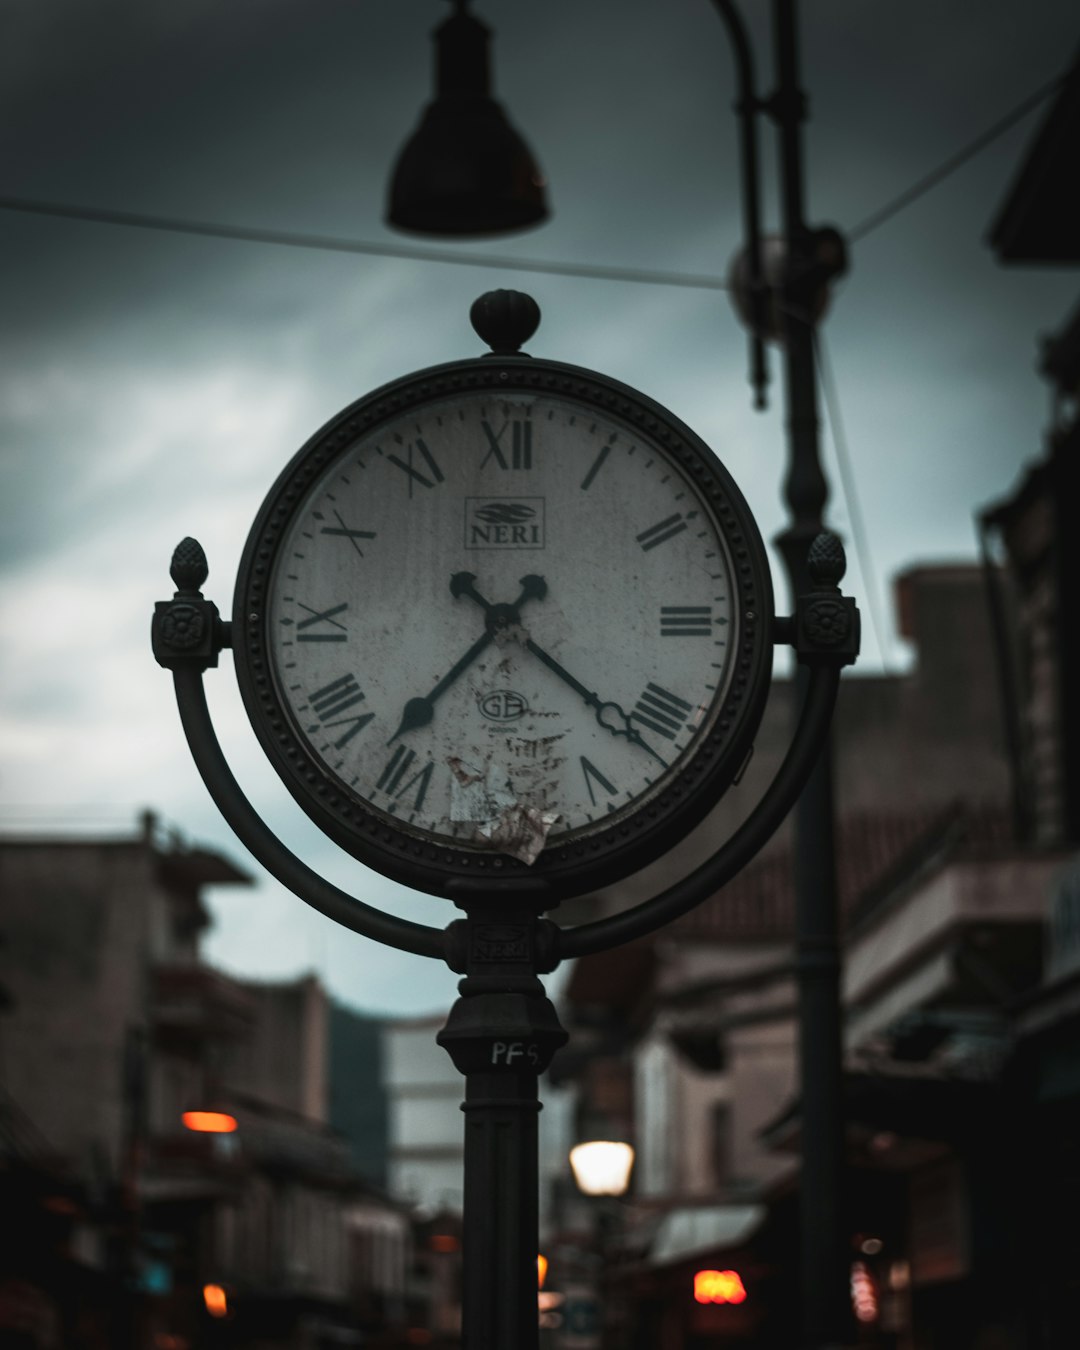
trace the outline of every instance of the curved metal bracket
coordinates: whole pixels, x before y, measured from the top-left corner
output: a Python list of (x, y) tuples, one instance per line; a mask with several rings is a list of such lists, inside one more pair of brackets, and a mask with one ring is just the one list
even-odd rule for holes
[(777, 775), (749, 817), (713, 857), (661, 894), (618, 914), (566, 930), (558, 929), (557, 958), (566, 959), (590, 954), (639, 938), (689, 911), (726, 883), (758, 853), (782, 822), (799, 795), (817, 761), (828, 734), (839, 683), (840, 668), (821, 666), (813, 671), (796, 734)]
[(414, 954), (445, 959), (446, 940), (444, 930), (392, 916), (360, 901), (331, 884), (299, 860), (281, 843), (250, 804), (232, 773), (215, 734), (206, 701), (201, 670), (189, 667), (174, 669), (174, 685), (183, 728), (196, 766), (223, 817), (259, 863), (290, 891), (335, 922), (376, 941)]
[[(807, 781), (828, 735), (842, 666), (853, 662), (859, 643), (858, 613), (852, 600), (840, 595), (838, 584), (844, 568), (843, 548), (833, 535), (820, 535), (810, 550), (809, 568), (816, 590), (800, 598), (794, 618), (777, 620), (773, 639), (794, 644), (800, 662), (810, 667), (810, 680), (795, 736), (778, 773), (746, 821), (712, 858), (661, 894), (616, 915), (565, 930), (546, 918), (537, 923), (535, 954), (538, 972), (552, 971), (562, 959), (590, 954), (643, 936), (695, 907), (729, 880), (756, 855), (782, 822)], [(231, 635), (199, 588), (206, 578), (205, 558), (195, 540), (184, 540), (174, 556), (172, 573), (179, 589), (171, 602), (160, 602), (155, 609), (152, 644), (159, 663), (172, 670), (180, 718), (193, 759), (218, 809), (241, 841), (270, 874), (301, 899), (337, 923), (378, 942), (419, 955), (441, 959), (459, 973), (466, 970), (460, 920), (444, 929), (399, 918), (366, 904), (325, 880), (286, 848), (249, 803), (227, 763), (213, 727), (203, 685), (203, 670), (217, 664), (218, 651), (230, 644)]]
[(621, 944), (647, 934), (694, 908), (727, 882), (757, 854), (779, 826), (799, 796), (819, 758), (829, 733), (842, 667), (855, 661), (860, 645), (860, 618), (854, 600), (841, 594), (838, 586), (847, 565), (840, 538), (824, 531), (815, 538), (807, 554), (807, 569), (813, 589), (798, 599), (794, 616), (774, 620), (774, 641), (793, 645), (800, 663), (811, 671), (796, 733), (779, 771), (748, 818), (712, 858), (661, 894), (618, 914), (557, 933), (553, 946), (559, 959), (585, 955)]
[[(553, 970), (563, 960), (617, 946), (653, 931), (696, 906), (732, 878), (763, 847), (791, 809), (818, 758), (828, 732), (839, 683), (839, 668), (821, 667), (813, 671), (798, 730), (778, 774), (750, 816), (715, 856), (665, 892), (617, 915), (565, 930), (551, 920), (541, 920), (551, 957), (544, 969)], [(297, 896), (334, 921), (368, 938), (412, 953), (445, 960), (452, 969), (464, 970), (454, 942), (461, 920), (442, 930), (389, 915), (350, 896), (309, 868), (283, 845), (251, 806), (228, 766), (212, 725), (200, 671), (188, 668), (174, 671), (174, 683), (181, 720), (194, 761), (216, 805), (237, 836), (267, 871)]]

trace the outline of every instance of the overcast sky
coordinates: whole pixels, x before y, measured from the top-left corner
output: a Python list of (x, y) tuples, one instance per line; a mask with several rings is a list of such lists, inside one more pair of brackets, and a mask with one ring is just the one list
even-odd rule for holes
[[(545, 315), (531, 352), (597, 369), (645, 390), (700, 432), (737, 478), (768, 539), (780, 528), (784, 441), (777, 368), (771, 410), (755, 414), (746, 384), (745, 338), (723, 293), (223, 241), (0, 210), (0, 436), (3, 482), (0, 805), (5, 827), (129, 827), (143, 805), (247, 866), (246, 853), (218, 818), (184, 748), (168, 676), (152, 662), (148, 634), (153, 601), (170, 595), (169, 554), (186, 533), (201, 539), (211, 563), (207, 592), (226, 612), (248, 525), (280, 468), (313, 431), (345, 404), (413, 368), (479, 353), (466, 317), (471, 300), (494, 285), (530, 290)], [(448, 10), (437, 0), (0, 0), (0, 196), (400, 245), (382, 221), (387, 171), (430, 91), (429, 32)], [(1035, 369), (1038, 338), (1060, 327), (1077, 295), (1075, 274), (999, 267), (983, 240), (1042, 113), (1037, 111), (919, 201), (857, 241), (822, 335), (834, 375), (886, 633), (883, 653), (868, 634), (864, 670), (903, 665), (887, 595), (890, 576), (914, 562), (974, 557), (973, 511), (1004, 494), (1040, 446), (1048, 398)], [(722, 276), (740, 241), (732, 69), (722, 26), (708, 0), (483, 0), (476, 12), (496, 29), (496, 88), (548, 174), (554, 220), (528, 235), (444, 251)], [(803, 5), (804, 79), (812, 103), (806, 145), (809, 220), (853, 230), (1068, 65), (1080, 36), (1075, 0), (904, 1), (817, 0)], [(376, 949), (261, 879), (253, 890), (215, 892), (210, 958), (236, 973), (279, 977), (316, 967), (336, 994), (360, 1007), (406, 1014), (447, 1007), (455, 979), (433, 963)], [(207, 680), (219, 731), (247, 792), (291, 847), (362, 898), (440, 925), (453, 916), (446, 903), (410, 895), (325, 844), (275, 779), (246, 725), (227, 656)], [(763, 89), (772, 83), (768, 7), (747, 2)], [(852, 520), (826, 434), (832, 522), (850, 541)], [(764, 174), (774, 224), (776, 163), (766, 127)], [(853, 563), (848, 581), (867, 611), (867, 579)]]

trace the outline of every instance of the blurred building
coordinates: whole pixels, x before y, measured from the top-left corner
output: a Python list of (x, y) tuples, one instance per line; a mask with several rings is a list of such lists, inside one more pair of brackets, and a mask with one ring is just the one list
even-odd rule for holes
[[(0, 1024), (3, 1085), (0, 1112), (5, 1217), (0, 1274), (0, 1327), (34, 1321), (34, 1345), (184, 1347), (208, 1344), (269, 1347), (340, 1345), (397, 1334), (410, 1318), (407, 1289), (413, 1246), (411, 1214), (357, 1171), (351, 1140), (330, 1125), (333, 1026), (347, 1044), (355, 1025), (349, 1010), (334, 1010), (316, 977), (266, 984), (229, 978), (199, 960), (199, 936), (210, 921), (201, 894), (206, 885), (248, 884), (248, 876), (219, 854), (186, 845), (147, 816), (139, 834), (116, 839), (6, 838), (0, 841), (0, 983), (8, 1003)], [(234, 1125), (225, 1133), (187, 1127), (185, 1113), (214, 1113), (202, 1125)], [(353, 1101), (364, 1085), (352, 1082), (337, 1103)], [(385, 1170), (382, 1154), (372, 1159), (372, 1174)], [(373, 1077), (368, 1094), (379, 1098), (380, 1083)]]
[(360, 1012), (331, 1000), (329, 1007), (328, 1111), (330, 1124), (348, 1140), (352, 1165), (360, 1175), (374, 1186), (385, 1189), (387, 1185), (389, 1134), (388, 1103), (385, 1081), (384, 1028), (387, 1018)]
[(445, 1014), (386, 1021), (383, 1027), (382, 1049), (388, 1116), (388, 1186), (391, 1194), (415, 1207), (419, 1215), (418, 1250), (412, 1288), (416, 1302), (430, 1309), (425, 1330), (442, 1344), (460, 1336), (462, 1275), (461, 1254), (464, 1151), (463, 1079), (435, 1038), (445, 1020)]
[(446, 1019), (444, 1014), (387, 1021), (383, 1028), (384, 1081), (388, 1104), (389, 1139), (388, 1178), (390, 1192), (416, 1205), (430, 1215), (443, 1211), (461, 1214), (463, 1190), (464, 1131), (461, 1107), (464, 1080), (435, 1038)]
[[(852, 793), (840, 769), (837, 857), (844, 954), (845, 1079), (852, 1275), (861, 1344), (897, 1350), (1001, 1344), (1049, 1349), (1062, 1341), (1033, 1339), (1032, 1326), (1076, 1281), (1056, 1255), (1052, 1290), (1045, 1246), (1027, 1239), (1044, 1229), (1058, 1182), (1073, 1197), (1080, 1085), (1077, 981), (1080, 970), (1080, 893), (1074, 839), (1044, 827), (1039, 838), (1018, 836), (1001, 705), (984, 693), (999, 659), (983, 579), (975, 569), (918, 569), (902, 578), (898, 592), (912, 632), (926, 593), (936, 619), (923, 638), (947, 647), (936, 655), (920, 644), (912, 672), (886, 680), (849, 680), (843, 689), (836, 730), (839, 765), (856, 761), (864, 737), (881, 779)], [(564, 1018), (574, 1035), (552, 1070), (578, 1090), (579, 1137), (629, 1138), (638, 1149), (632, 1191), (605, 1228), (620, 1300), (633, 1308), (617, 1344), (639, 1347), (780, 1346), (797, 1336), (799, 1120), (792, 857), (782, 837), (717, 895), (653, 936), (577, 962), (567, 988)], [(694, 1293), (700, 1271), (738, 1273), (739, 1302)], [(1066, 1252), (1075, 1252), (1065, 1203), (1051, 1229)], [(572, 1248), (581, 1244), (580, 1201), (563, 1235)], [(957, 711), (950, 724), (933, 706)]]
[[(1080, 317), (1078, 310), (1044, 346), (1040, 367), (1054, 394), (1045, 448), (1005, 498), (982, 511), (983, 567), (915, 568), (897, 584), (900, 628), (915, 644), (916, 665), (904, 676), (846, 680), (836, 722), (837, 854), (844, 965), (846, 1145), (854, 1339), (880, 1350), (1055, 1350), (1074, 1342), (1080, 1254), (1074, 1218), (1080, 1197), (1080, 637), (1075, 621), (1080, 580)], [(648, 939), (578, 962), (568, 987), (566, 1019), (575, 1035), (553, 1070), (578, 1088), (580, 1131), (632, 1138), (638, 1153), (632, 1192), (605, 1221), (613, 1297), (633, 1312), (608, 1332), (608, 1345), (693, 1350), (708, 1345), (787, 1346), (797, 1339), (799, 1149), (791, 859), (783, 834), (749, 868), (697, 910)], [(1080, 69), (1077, 64), (1043, 120), (990, 233), (999, 260), (1012, 264), (1077, 264), (1080, 242), (1073, 168), (1080, 135)], [(769, 704), (756, 755), (770, 778), (791, 721), (783, 687)], [(721, 838), (745, 809), (736, 798), (710, 824)]]

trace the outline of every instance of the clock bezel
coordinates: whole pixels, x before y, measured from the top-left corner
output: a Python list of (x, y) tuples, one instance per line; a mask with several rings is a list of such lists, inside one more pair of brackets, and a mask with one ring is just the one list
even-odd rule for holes
[[(700, 822), (731, 784), (749, 754), (769, 690), (772, 664), (773, 595), (768, 560), (755, 519), (729, 472), (698, 435), (655, 401), (618, 381), (583, 368), (528, 356), (485, 356), (415, 371), (362, 397), (334, 416), (301, 447), (275, 481), (252, 525), (239, 566), (233, 605), (234, 661), (241, 694), (252, 727), (269, 760), (297, 803), (322, 831), (353, 856), (376, 871), (414, 889), (462, 902), (495, 890), (533, 893), (538, 909), (616, 883), (666, 853)], [(532, 867), (505, 855), (436, 840), (399, 825), (337, 779), (293, 727), (293, 713), (282, 703), (276, 686), (267, 599), (277, 554), (318, 477), (351, 442), (390, 422), (459, 394), (551, 394), (623, 421), (672, 457), (708, 504), (731, 557), (732, 613), (738, 615), (737, 642), (723, 703), (710, 732), (691, 750), (674, 781), (636, 807), (632, 802), (615, 825), (547, 846)]]

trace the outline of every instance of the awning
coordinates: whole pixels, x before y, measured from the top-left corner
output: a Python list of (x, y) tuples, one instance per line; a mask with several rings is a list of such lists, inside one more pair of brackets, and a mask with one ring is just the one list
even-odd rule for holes
[(138, 1190), (141, 1201), (146, 1204), (205, 1202), (220, 1199), (235, 1194), (235, 1188), (223, 1181), (204, 1177), (177, 1177), (144, 1175), (139, 1179)]
[(763, 1204), (679, 1208), (671, 1210), (660, 1220), (645, 1263), (651, 1267), (667, 1265), (689, 1259), (696, 1254), (736, 1247), (747, 1241), (759, 1228), (765, 1219), (767, 1211)]

